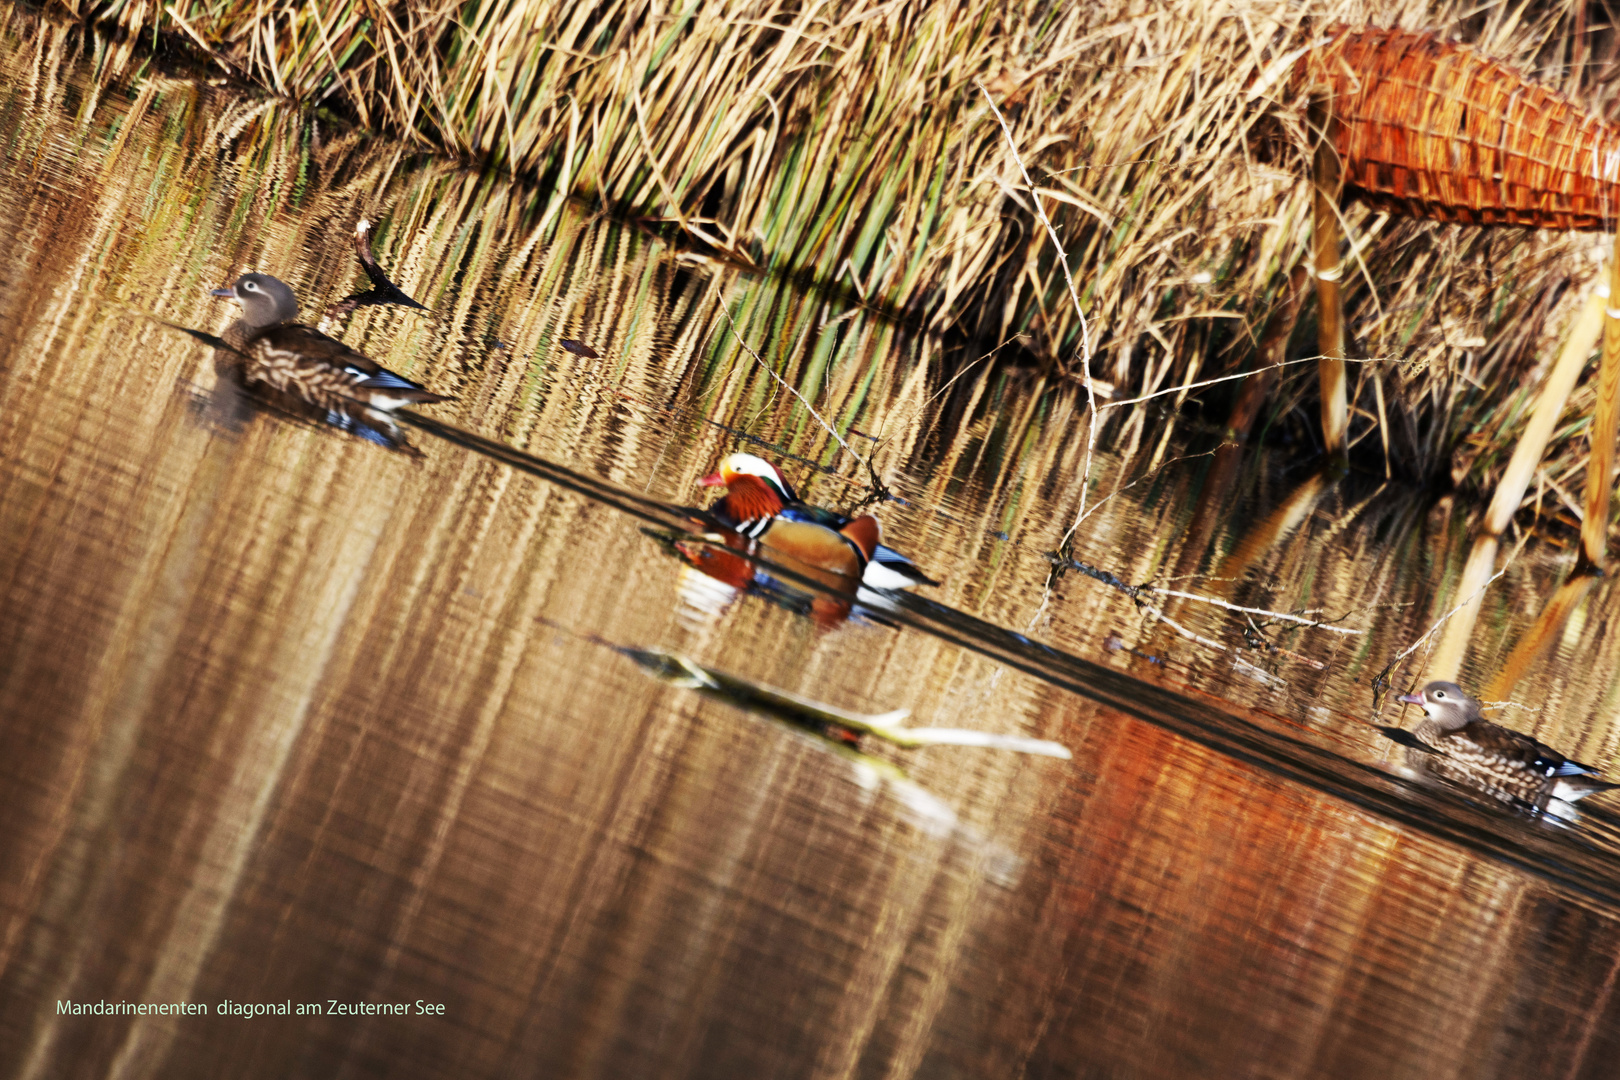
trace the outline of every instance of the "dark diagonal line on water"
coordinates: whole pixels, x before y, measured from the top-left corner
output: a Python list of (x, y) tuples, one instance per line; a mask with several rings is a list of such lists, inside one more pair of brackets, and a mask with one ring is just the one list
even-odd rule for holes
[[(1544, 824), (1466, 803), (1318, 746), (1263, 729), (1239, 716), (1042, 643), (950, 607), (908, 594), (891, 594), (895, 606), (882, 612), (884, 617), (1181, 736), (1224, 755), (1324, 793), (1416, 831), (1510, 865), (1620, 910), (1620, 857), (1570, 831), (1554, 833)], [(523, 450), (403, 409), (397, 417), (423, 431), (646, 521), (699, 536), (691, 511), (545, 460)], [(814, 580), (757, 556), (745, 555), (774, 575), (807, 589), (836, 596), (843, 595)]]

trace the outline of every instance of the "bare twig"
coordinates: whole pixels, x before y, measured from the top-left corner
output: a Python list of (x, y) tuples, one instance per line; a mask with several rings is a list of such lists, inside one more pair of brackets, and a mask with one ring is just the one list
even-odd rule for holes
[(1274, 643), (1265, 635), (1263, 627), (1256, 623), (1251, 615), (1245, 613), (1244, 618), (1247, 624), (1245, 636), (1256, 650), (1281, 655), (1305, 664), (1319, 670), (1326, 670), (1327, 665), (1322, 662), (1284, 648)]
[(960, 379), (980, 363), (994, 356), (1003, 348), (1016, 339), (1016, 335), (1008, 338), (997, 346), (962, 368), (935, 393), (924, 402), (922, 408), (926, 407), (942, 396)]
[(867, 470), (874, 494), (883, 495), (887, 493), (887, 489), (869, 460), (856, 453), (835, 428), (828, 423), (801, 393), (778, 374), (743, 337), (723, 299), (719, 305), (736, 339), (745, 351), (749, 353), (766, 373), (779, 385), (797, 398), (814, 419), (826, 430), (839, 445)]
[(1530, 533), (1526, 532), (1512, 550), (1500, 569), (1475, 590), (1464, 598), (1432, 624), (1424, 634), (1392, 659), (1375, 681), (1382, 680), (1395, 666), (1408, 657), (1444, 626), (1453, 616), (1483, 595), (1486, 589), (1503, 575), (1515, 559), (1529, 538)]
[(1152, 478), (1173, 464), (1202, 457), (1213, 456), (1218, 448), (1197, 454), (1181, 455), (1162, 462), (1127, 484), (1118, 487), (1107, 496), (1099, 500), (1084, 515), (1088, 517), (1100, 510), (1102, 506), (1115, 497), (1141, 483)]
[(1088, 321), (1080, 304), (1065, 250), (1042, 204), (1041, 200), (1018, 149), (1008, 124), (988, 91), (980, 81), (974, 80), (1001, 127), (1011, 153), (1018, 166), (1038, 217), (1052, 243), (1062, 269), (1072, 303), (1078, 318), (1081, 331), (1081, 351), (1082, 379), (1087, 393), (1088, 411), (1087, 442), (1080, 488), (1080, 500), (1074, 523), (1065, 535), (1061, 543), (1066, 544), (1085, 516), (1085, 506), (1096, 439), (1098, 409), (1091, 371), (1092, 350)]
[[(1100, 408), (1109, 409), (1138, 404), (1159, 397), (1182, 393), (1220, 383), (1248, 378), (1279, 368), (1300, 364), (1315, 363), (1320, 360), (1321, 356), (1312, 356), (1278, 363), (1246, 371), (1173, 387), (1133, 398), (1110, 402)], [(1344, 363), (1374, 364), (1387, 362), (1387, 358), (1370, 358), (1348, 359)]]
[(1347, 635), (1363, 635), (1366, 631), (1335, 626), (1321, 620), (1308, 619), (1297, 615), (1256, 608), (1240, 606), (1222, 600), (1191, 593), (1148, 586), (1139, 586), (1142, 591), (1205, 603), (1236, 612), (1260, 615), (1272, 618), (1296, 623), (1309, 628), (1318, 628), (1329, 632)]
[(1287, 686), (1286, 681), (1259, 667), (1244, 660), (1240, 657), (1234, 657), (1232, 670), (1248, 672), (1267, 686), (1276, 687)]
[(1229, 651), (1227, 646), (1208, 638), (1202, 636), (1176, 622), (1155, 606), (1138, 601), (1139, 607), (1152, 618), (1165, 623), (1183, 637), (1198, 644), (1223, 652)]

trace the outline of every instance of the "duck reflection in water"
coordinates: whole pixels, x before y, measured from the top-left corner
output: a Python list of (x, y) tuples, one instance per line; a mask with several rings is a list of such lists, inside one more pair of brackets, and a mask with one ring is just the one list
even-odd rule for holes
[[(772, 603), (809, 617), (817, 626), (827, 630), (844, 622), (857, 608), (849, 593), (854, 579), (801, 564), (774, 551), (757, 551), (750, 541), (733, 533), (722, 532), (702, 539), (670, 538), (669, 546), (684, 562), (677, 586), (687, 613), (698, 623), (712, 623), (724, 614), (740, 594), (753, 593)], [(785, 566), (798, 574), (824, 585), (833, 592), (823, 592), (770, 572), (772, 564)], [(756, 561), (756, 554), (769, 561)]]
[(1620, 786), (1597, 777), (1595, 768), (1573, 761), (1532, 737), (1483, 719), (1480, 704), (1453, 682), (1432, 681), (1418, 694), (1406, 694), (1397, 700), (1423, 707), (1426, 717), (1410, 732), (1386, 728), (1386, 733), (1409, 747), (1408, 761), (1417, 768), (1487, 793), (1506, 802), (1569, 817), (1576, 801)]
[(388, 447), (402, 446), (403, 434), (391, 413), (408, 404), (424, 404), (450, 400), (392, 371), (312, 327), (295, 322), (299, 305), (291, 287), (269, 275), (249, 272), (228, 287), (212, 290), (212, 295), (231, 298), (242, 305), (242, 315), (227, 327), (221, 338), (226, 348), (216, 349), (216, 370), (232, 385), (254, 399), (303, 419), (317, 419)]

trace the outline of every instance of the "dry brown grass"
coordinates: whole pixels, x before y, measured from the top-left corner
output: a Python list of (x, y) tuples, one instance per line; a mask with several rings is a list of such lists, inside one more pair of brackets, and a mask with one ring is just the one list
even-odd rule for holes
[[(691, 242), (738, 263), (807, 276), (926, 325), (999, 342), (1011, 334), (1059, 369), (1075, 360), (1079, 326), (1055, 256), (1035, 223), (1030, 198), (975, 79), (997, 96), (1065, 245), (1096, 340), (1095, 374), (1126, 397), (1184, 385), (1245, 360), (1309, 238), (1302, 110), (1282, 76), (1316, 29), (1331, 22), (1394, 24), (1456, 36), (1602, 109), (1611, 98), (1614, 34), (1574, 5), (1499, 6), (1335, 0), (1308, 8), (1278, 0), (996, 4), (853, 0), (817, 5), (736, 0), (684, 7), (616, 1), (593, 6), (530, 0), (323, 5), (281, 2), (156, 4), (62, 0), (77, 14), (174, 31), (265, 88), (310, 103), (341, 103), (361, 121), (543, 180), (622, 214), (658, 219)], [(1347, 291), (1351, 355), (1387, 357), (1389, 363), (1352, 367), (1352, 439), (1402, 472), (1488, 488), (1511, 446), (1536, 374), (1596, 266), (1590, 237), (1406, 223), (1352, 208), (1346, 223), (1358, 250)], [(1285, 420), (1315, 395), (1303, 366), (1284, 379), (1269, 415)], [(1581, 453), (1573, 425), (1557, 449), (1567, 464)], [(1555, 464), (1575, 493), (1581, 477)]]

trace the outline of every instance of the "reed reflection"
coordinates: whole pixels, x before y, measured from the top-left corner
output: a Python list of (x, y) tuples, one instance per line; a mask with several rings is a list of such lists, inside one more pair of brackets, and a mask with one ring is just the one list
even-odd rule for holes
[[(124, 46), (82, 40), (14, 12), (0, 63), (11, 140), (2, 141), (0, 315), (0, 848), (0, 1039), (22, 1075), (269, 1076), (407, 1071), (431, 1075), (1059, 1075), (1081, 1069), (1164, 1076), (1261, 1067), (1280, 1073), (1592, 1071), (1611, 1059), (1620, 844), (1597, 811), (1564, 831), (1398, 777), (1366, 715), (1369, 676), (1429, 627), (1467, 553), (1462, 514), (1355, 476), (1320, 481), (1252, 457), (1200, 493), (1197, 458), (1138, 413), (1108, 430), (1092, 475), (1083, 473), (1085, 412), (1071, 386), (988, 363), (942, 371), (943, 344), (787, 282), (700, 263), (559, 202), (197, 81), (119, 68)], [(377, 261), (436, 316), (370, 304), (345, 315), (344, 343), (457, 399), (408, 416), (421, 457), (388, 454), (314, 426), (256, 422), (228, 439), (190, 417), (196, 391), (214, 386), (207, 353), (148, 318), (216, 326), (206, 293), (251, 265), (283, 270), (315, 310), (354, 290), (349, 228), (376, 219)], [(807, 506), (851, 507), (868, 478), (738, 339), (741, 335), (842, 434), (855, 429), (897, 500), (873, 509), (888, 542), (941, 580), (855, 618), (860, 591), (784, 572), (777, 580), (852, 608), (835, 628), (746, 592), (709, 621), (682, 609), (687, 558), (746, 554), (693, 533), (688, 508), (716, 462), (741, 444), (789, 461)], [(1600, 582), (1516, 689), (1574, 727), (1537, 736), (1595, 764), (1612, 740), (1611, 582)], [(1130, 587), (1208, 568), (1246, 583), (1173, 583), (1244, 608), (1341, 613), (1344, 632), (1303, 630), (1264, 682), (1234, 668), (1249, 613), (1067, 574), (1045, 589), (1052, 552), (1083, 484), (1111, 493), (1076, 535), (1071, 557)], [(295, 1000), (444, 1001), (445, 1017), (396, 1027), (321, 1016), (279, 1022), (58, 1015), (56, 1000)], [(911, 724), (1062, 744), (1073, 760), (860, 738), (859, 752), (906, 778), (867, 789), (854, 757), (783, 713), (837, 714), (845, 730), (901, 705)], [(1502, 579), (1470, 663), (1497, 664), (1562, 570), (1554, 555), (1528, 548)], [(1166, 612), (1200, 641), (1143, 618), (1139, 599)], [(1513, 1031), (1503, 1039), (1437, 1040), (1434, 1031)], [(1146, 657), (1107, 648), (1123, 626)]]

